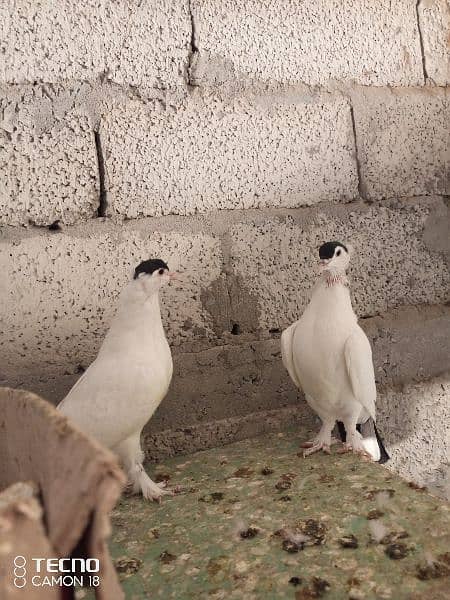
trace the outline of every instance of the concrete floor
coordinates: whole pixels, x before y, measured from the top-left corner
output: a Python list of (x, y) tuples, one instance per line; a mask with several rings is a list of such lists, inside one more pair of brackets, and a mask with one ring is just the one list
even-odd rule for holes
[(365, 462), (352, 455), (316, 455), (304, 459), (299, 453), (299, 433), (287, 432), (243, 441), (229, 446), (171, 459), (148, 469), (157, 479), (168, 478), (170, 485), (182, 485), (185, 491), (173, 497), (165, 497), (160, 506), (132, 496), (124, 497), (112, 516), (114, 528), (111, 549), (127, 599), (167, 598), (235, 598), (304, 599), (322, 597), (332, 599), (371, 599), (380, 598), (430, 600), (450, 597), (450, 506), (375, 464)]

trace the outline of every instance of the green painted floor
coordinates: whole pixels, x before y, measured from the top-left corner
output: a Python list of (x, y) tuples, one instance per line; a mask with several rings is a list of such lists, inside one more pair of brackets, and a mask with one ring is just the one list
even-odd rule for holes
[(263, 436), (224, 447), (168, 460), (148, 470), (153, 478), (170, 478), (169, 485), (182, 485), (185, 491), (173, 497), (164, 497), (161, 506), (133, 496), (124, 497), (112, 515), (114, 530), (111, 549), (127, 599), (158, 598), (168, 599), (233, 598), (305, 599), (322, 597), (332, 599), (376, 599), (380, 598), (430, 600), (450, 597), (450, 506), (398, 478), (379, 465), (365, 462), (353, 455), (316, 455), (304, 459), (299, 452), (300, 434), (290, 432)]

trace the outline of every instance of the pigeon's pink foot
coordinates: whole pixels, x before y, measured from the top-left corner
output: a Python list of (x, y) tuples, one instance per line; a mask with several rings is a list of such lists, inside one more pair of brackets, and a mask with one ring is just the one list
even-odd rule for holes
[(351, 452), (360, 456), (365, 460), (373, 461), (373, 457), (367, 451), (364, 447), (361, 436), (357, 431), (356, 435), (350, 436), (347, 442), (343, 443), (342, 447), (338, 451), (339, 454), (343, 454)]
[(149, 477), (147, 481), (141, 481), (141, 491), (144, 498), (160, 503), (163, 495), (173, 496), (174, 492), (169, 489), (165, 489), (160, 486), (160, 484), (154, 483)]
[(329, 454), (331, 453), (330, 446), (326, 444), (317, 441), (311, 445), (304, 450), (303, 452), (303, 456), (304, 458), (312, 454), (321, 450), (323, 450), (324, 453)]
[(150, 479), (141, 463), (137, 463), (129, 470), (128, 475), (133, 487), (134, 494), (141, 492), (144, 498), (150, 500), (160, 503), (163, 495), (173, 496), (174, 492), (170, 489), (165, 489), (166, 483), (165, 481), (157, 483)]
[(339, 441), (329, 435), (323, 438), (319, 433), (318, 437), (313, 440), (305, 442), (301, 444), (301, 448), (304, 448), (303, 457), (306, 457), (312, 454), (321, 450), (327, 454), (331, 454), (331, 446)]

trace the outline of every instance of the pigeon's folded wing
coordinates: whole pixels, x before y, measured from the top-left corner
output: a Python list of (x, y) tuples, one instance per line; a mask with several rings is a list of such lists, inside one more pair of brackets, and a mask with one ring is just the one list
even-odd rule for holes
[(295, 385), (299, 388), (301, 388), (300, 382), (296, 374), (293, 359), (293, 339), (297, 323), (295, 323), (282, 332), (281, 339), (281, 349), (282, 361), (290, 376)]
[(375, 412), (376, 390), (371, 347), (369, 342), (365, 334), (361, 328), (357, 326), (345, 343), (344, 351), (347, 370), (355, 397), (367, 411), (371, 417), (375, 420)]
[(57, 408), (60, 410), (66, 405), (67, 407), (67, 399), (71, 394), (75, 393), (75, 389), (80, 387), (80, 385), (88, 376), (88, 370), (86, 370), (76, 382), (70, 390), (69, 392), (63, 400), (58, 404)]
[(135, 372), (130, 373), (130, 368), (119, 356), (97, 357), (74, 385), (58, 406), (64, 412), (75, 410), (81, 412), (93, 412), (110, 411), (112, 398), (125, 399), (129, 396), (134, 397), (137, 377)]
[(115, 357), (104, 358), (95, 360), (59, 405), (58, 409), (85, 433), (94, 437), (101, 443), (111, 448), (134, 432), (140, 431), (148, 418), (141, 411), (142, 404), (139, 398), (139, 387), (141, 383), (140, 370), (130, 373), (128, 366), (123, 364), (123, 360)]

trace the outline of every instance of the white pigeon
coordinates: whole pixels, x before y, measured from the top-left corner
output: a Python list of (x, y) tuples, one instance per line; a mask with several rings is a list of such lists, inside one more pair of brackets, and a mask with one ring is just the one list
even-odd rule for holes
[(164, 485), (153, 482), (144, 470), (143, 463), (144, 456), (140, 442), (141, 431), (167, 393), (172, 376), (173, 368), (171, 352), (162, 325), (159, 302), (159, 290), (175, 276), (164, 261), (157, 259), (143, 261), (135, 270), (134, 279), (122, 290), (118, 310), (100, 349), (97, 357), (57, 408), (73, 421), (84, 432), (92, 436), (119, 456), (135, 493), (141, 492), (145, 498), (160, 501), (161, 496), (171, 492), (163, 489)]
[(321, 419), (322, 426), (316, 438), (303, 444), (305, 456), (320, 450), (330, 454), (330, 445), (336, 441), (331, 434), (337, 420), (344, 443), (344, 450), (370, 455), (373, 460), (384, 462), (389, 459), (375, 426), (376, 410), (376, 390), (371, 348), (367, 337), (358, 324), (351, 302), (346, 271), (350, 261), (350, 255), (346, 246), (338, 242), (327, 242), (320, 247), (319, 251), (321, 275), (313, 290), (311, 299), (301, 318), (281, 334), (281, 349), (283, 363), (295, 385), (304, 391), (307, 402)]

